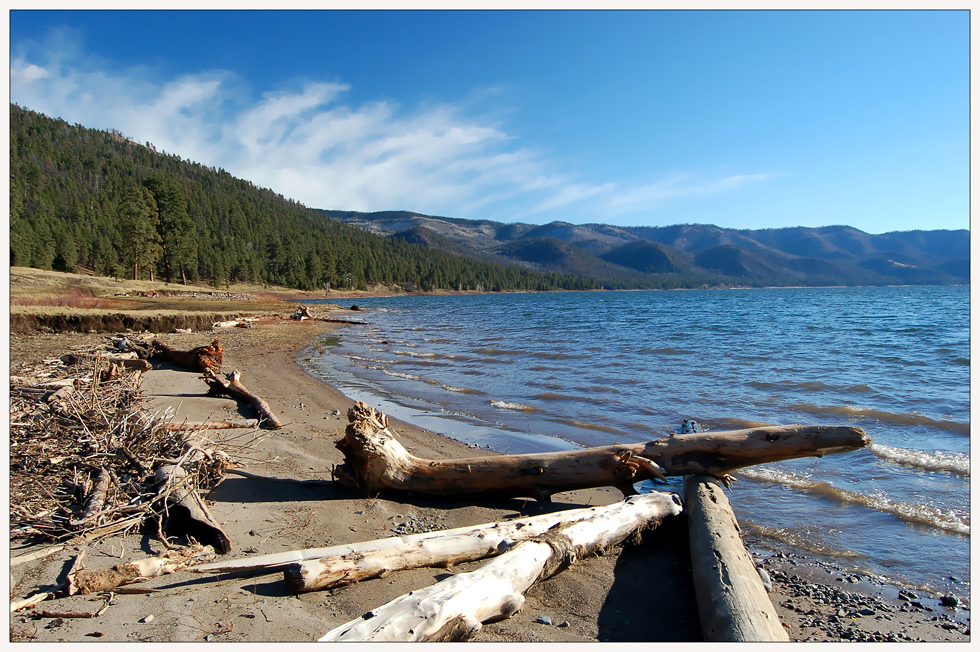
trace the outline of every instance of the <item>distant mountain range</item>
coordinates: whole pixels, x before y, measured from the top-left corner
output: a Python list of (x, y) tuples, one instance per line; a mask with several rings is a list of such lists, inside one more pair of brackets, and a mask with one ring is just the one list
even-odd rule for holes
[(563, 222), (538, 225), (430, 216), (406, 211), (361, 212), (320, 210), (322, 214), (355, 227), (477, 260), (521, 266), (541, 272), (561, 272), (617, 281), (630, 280), (663, 287), (690, 287), (726, 285), (768, 286), (826, 285), (969, 284), (970, 239), (968, 230), (898, 231), (875, 236), (848, 226), (806, 227), (754, 230), (736, 230), (701, 224), (660, 227), (623, 227), (599, 224), (575, 225)]

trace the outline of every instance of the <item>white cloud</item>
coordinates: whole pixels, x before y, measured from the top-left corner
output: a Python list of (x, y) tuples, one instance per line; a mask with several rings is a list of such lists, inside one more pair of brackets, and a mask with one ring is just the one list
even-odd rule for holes
[(715, 180), (689, 183), (685, 184), (691, 175), (677, 174), (663, 180), (619, 193), (611, 199), (610, 206), (626, 210), (638, 205), (651, 206), (669, 199), (697, 196), (705, 196), (736, 189), (746, 185), (768, 179), (770, 175), (765, 173), (730, 176)]
[(533, 149), (522, 145), (495, 124), (464, 115), (487, 89), (458, 105), (443, 104), (410, 110), (391, 102), (377, 101), (354, 106), (343, 102), (349, 87), (340, 83), (308, 82), (290, 90), (269, 91), (254, 99), (245, 81), (230, 71), (207, 71), (162, 81), (158, 71), (144, 68), (120, 70), (81, 51), (76, 34), (58, 33), (48, 44), (21, 49), (11, 60), (11, 100), (25, 107), (89, 127), (118, 130), (129, 137), (190, 160), (217, 167), (312, 207), (368, 211), (403, 209), (435, 214), (507, 220), (559, 211), (588, 204), (595, 212), (619, 214), (644, 210), (669, 199), (722, 192), (764, 179), (767, 175), (744, 175), (685, 185), (683, 175), (635, 188), (623, 188), (611, 181), (587, 182), (560, 171), (561, 164)]

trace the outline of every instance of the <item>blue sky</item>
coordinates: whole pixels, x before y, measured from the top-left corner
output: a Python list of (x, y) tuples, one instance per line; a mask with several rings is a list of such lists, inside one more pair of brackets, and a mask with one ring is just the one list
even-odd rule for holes
[(111, 129), (181, 157), (221, 168), (312, 207), (363, 211), (402, 210), (464, 218), (545, 223), (555, 220), (649, 226), (695, 223), (750, 229), (845, 224), (873, 233), (911, 229), (969, 228), (969, 14), (965, 11), (562, 11), (550, 12), (378, 11), (11, 11), (10, 16), (10, 101), (87, 127)]

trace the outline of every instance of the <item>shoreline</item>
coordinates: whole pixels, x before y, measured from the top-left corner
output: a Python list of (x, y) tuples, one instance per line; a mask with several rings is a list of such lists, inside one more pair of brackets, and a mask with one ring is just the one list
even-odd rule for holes
[[(59, 624), (21, 612), (11, 615), (11, 640), (80, 641), (97, 629), (106, 641), (307, 641), (404, 593), (483, 563), (474, 562), (449, 569), (416, 569), (327, 591), (295, 595), (284, 587), (280, 575), (206, 577), (184, 573), (156, 578), (138, 586), (159, 591), (142, 595), (122, 595), (96, 620), (65, 619)], [(529, 590), (525, 607), (510, 619), (485, 625), (473, 640), (506, 642), (557, 641), (702, 641), (689, 571), (685, 526), (663, 524), (637, 545), (629, 544), (601, 557), (587, 559)], [(410, 521), (424, 528), (443, 529), (566, 508), (619, 501), (622, 494), (610, 488), (557, 494), (551, 506), (518, 499), (477, 504), (441, 502), (400, 497), (362, 497), (342, 489), (316, 489), (228, 476), (208, 497), (213, 512), (233, 541), (232, 558), (392, 536), (392, 529)], [(299, 359), (320, 337), (341, 327), (320, 322), (289, 322), (218, 334), (225, 348), (224, 370), (241, 369), (243, 384), (267, 401), (287, 427), (278, 431), (255, 431), (243, 456), (246, 471), (272, 477), (297, 480), (329, 480), (331, 466), (342, 460), (333, 444), (342, 434), (351, 400), (327, 382), (308, 372)], [(924, 597), (904, 600), (861, 596), (856, 590), (890, 592), (859, 579), (854, 582), (802, 557), (756, 557), (757, 564), (769, 570), (773, 586), (772, 600), (792, 640), (874, 640), (876, 630), (881, 640), (969, 640), (968, 612), (961, 607), (950, 620), (938, 619), (950, 611)], [(144, 392), (153, 406), (177, 406), (179, 418), (195, 420), (245, 417), (233, 400), (210, 398), (196, 373), (157, 369), (144, 375)], [(432, 458), (472, 456), (472, 447), (392, 418), (392, 428), (413, 455)], [(93, 545), (85, 561), (91, 569), (163, 552), (157, 537), (134, 534)], [(78, 551), (70, 547), (62, 554), (14, 568), (16, 598), (53, 581)], [(214, 333), (158, 336), (165, 342), (184, 349), (210, 342)], [(100, 335), (12, 337), (12, 351), (34, 337), (56, 341), (101, 340)], [(58, 609), (93, 610), (86, 596), (57, 599)], [(957, 618), (965, 618), (967, 623), (946, 629)], [(536, 622), (544, 614), (553, 625)]]

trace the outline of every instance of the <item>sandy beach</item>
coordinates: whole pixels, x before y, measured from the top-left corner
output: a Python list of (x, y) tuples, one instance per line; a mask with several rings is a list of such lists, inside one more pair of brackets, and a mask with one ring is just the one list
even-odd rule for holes
[[(244, 385), (267, 401), (286, 427), (280, 430), (211, 431), (210, 444), (229, 451), (241, 469), (271, 480), (228, 475), (207, 497), (209, 509), (234, 544), (228, 558), (242, 558), (283, 551), (385, 538), (410, 525), (419, 531), (453, 528), (556, 510), (616, 502), (623, 496), (612, 487), (557, 494), (550, 505), (522, 499), (481, 502), (447, 502), (400, 496), (364, 496), (326, 482), (342, 459), (334, 443), (342, 437), (351, 400), (304, 371), (299, 358), (315, 350), (318, 337), (344, 326), (318, 321), (288, 321), (217, 333), (161, 334), (158, 339), (176, 348), (189, 349), (219, 337), (225, 349), (223, 370), (240, 369)], [(117, 593), (98, 618), (38, 618), (40, 608), (93, 613), (105, 602), (101, 596), (74, 596), (57, 599), (11, 615), (10, 636), (12, 641), (315, 641), (327, 631), (401, 595), (484, 563), (472, 562), (448, 568), (409, 570), (331, 590), (296, 594), (287, 588), (280, 573), (210, 576), (183, 571), (138, 584), (139, 593)], [(588, 559), (529, 589), (523, 609), (509, 619), (485, 625), (473, 640), (517, 642), (703, 641), (691, 577), (685, 521), (679, 517), (644, 535), (643, 542), (626, 544), (605, 555)], [(969, 610), (942, 607), (937, 596), (899, 594), (897, 589), (801, 558), (776, 555), (756, 557), (773, 581), (772, 600), (792, 640), (969, 640)], [(12, 566), (14, 598), (55, 586), (84, 547), (86, 568), (100, 568), (165, 552), (154, 532), (109, 538), (95, 545), (73, 545), (47, 558)], [(175, 422), (255, 418), (251, 408), (228, 398), (210, 397), (199, 374), (156, 363), (143, 377), (142, 388), (149, 410), (176, 409)], [(473, 449), (459, 442), (392, 420), (392, 429), (413, 455), (431, 458), (471, 457)], [(61, 355), (66, 336), (13, 335), (11, 373), (20, 361)], [(76, 335), (72, 341), (101, 341), (102, 335)], [(32, 552), (14, 545), (13, 558)]]

